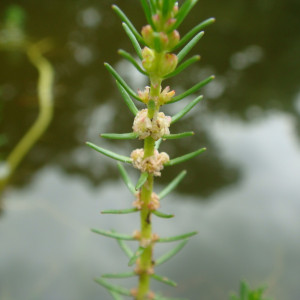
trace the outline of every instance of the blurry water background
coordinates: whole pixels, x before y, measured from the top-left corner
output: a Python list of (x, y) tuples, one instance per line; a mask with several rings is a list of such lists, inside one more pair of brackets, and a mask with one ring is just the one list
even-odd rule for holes
[[(300, 0), (276, 0), (230, 1), (201, 0), (180, 28), (182, 33), (206, 18), (216, 16), (217, 22), (206, 30), (205, 35), (193, 52), (201, 54), (202, 60), (168, 83), (179, 93), (211, 74), (217, 75), (215, 81), (201, 91), (206, 99), (173, 128), (173, 132), (192, 130), (196, 132), (195, 137), (163, 143), (162, 149), (176, 157), (204, 146), (208, 148), (206, 153), (185, 164), (166, 169), (156, 185), (158, 191), (184, 167), (189, 173), (176, 192), (163, 201), (162, 210), (177, 215), (173, 220), (154, 220), (155, 230), (163, 236), (198, 230), (199, 234), (191, 240), (187, 247), (171, 261), (160, 267), (157, 272), (179, 282), (179, 287), (174, 289), (154, 282), (154, 288), (169, 296), (214, 300), (227, 299), (230, 291), (237, 291), (240, 280), (245, 279), (253, 286), (268, 285), (268, 296), (275, 300), (298, 300), (300, 293), (300, 153), (299, 149), (300, 125)], [(88, 228), (116, 229), (125, 233), (133, 232), (138, 223), (138, 216), (104, 216), (99, 214), (101, 209), (130, 207), (133, 199), (121, 181), (114, 161), (102, 156), (84, 145), (87, 140), (125, 155), (142, 143), (138, 141), (107, 141), (99, 138), (100, 132), (130, 132), (133, 119), (117, 90), (114, 81), (102, 65), (106, 60), (117, 69), (134, 89), (143, 88), (148, 81), (117, 55), (117, 49), (122, 48), (133, 53), (133, 49), (121, 26), (121, 22), (111, 9), (112, 1), (108, 0), (30, 0), (22, 1), (0, 0), (0, 17), (12, 3), (19, 4), (26, 13), (26, 33), (33, 42), (46, 37), (52, 38), (54, 47), (46, 56), (54, 65), (56, 73), (54, 119), (49, 129), (25, 158), (2, 197), (3, 211), (0, 217), (0, 300), (111, 299), (106, 290), (93, 282), (93, 278), (104, 273), (128, 270), (127, 261), (114, 241), (91, 233)], [(7, 142), (1, 149), (1, 157), (5, 157), (37, 116), (36, 71), (21, 53), (0, 51), (1, 132), (5, 134)], [(146, 23), (138, 0), (115, 1), (132, 19), (138, 29)], [(194, 98), (190, 97), (175, 105), (162, 108), (172, 115)], [(136, 284), (134, 280), (119, 280), (118, 284), (132, 287)], [(156, 254), (161, 253), (174, 245), (157, 245)], [(137, 179), (137, 172), (128, 168), (133, 180)]]

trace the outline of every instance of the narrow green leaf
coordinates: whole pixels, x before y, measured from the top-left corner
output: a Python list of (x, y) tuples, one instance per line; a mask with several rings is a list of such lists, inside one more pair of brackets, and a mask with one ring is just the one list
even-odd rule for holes
[(138, 134), (133, 132), (129, 133), (123, 133), (119, 134), (115, 133), (104, 133), (100, 135), (101, 137), (111, 139), (125, 140), (130, 139), (136, 139), (138, 136)]
[(185, 107), (179, 112), (172, 117), (171, 124), (172, 124), (176, 122), (186, 115), (193, 107), (203, 99), (203, 96), (201, 95), (195, 99)]
[(174, 216), (175, 215), (167, 214), (157, 211), (153, 211), (152, 213), (158, 217), (163, 218), (173, 218)]
[(114, 210), (109, 210), (101, 211), (102, 214), (127, 214), (136, 212), (139, 210), (136, 208), (132, 208), (128, 209), (124, 209)]
[(151, 10), (148, 4), (147, 0), (140, 0), (144, 11), (145, 13), (146, 18), (148, 23), (149, 24), (151, 25), (154, 30), (155, 28), (155, 26), (152, 20)]
[(123, 299), (120, 295), (115, 292), (111, 291), (109, 291), (109, 292), (113, 298), (115, 300), (123, 300)]
[(176, 158), (171, 160), (165, 164), (163, 165), (168, 166), (172, 166), (186, 161), (195, 157), (200, 154), (206, 150), (206, 148), (202, 148), (198, 150), (187, 154)]
[(159, 54), (162, 50), (162, 46), (161, 43), (160, 34), (158, 32), (154, 32), (154, 48)]
[(175, 134), (171, 134), (165, 135), (161, 138), (166, 139), (178, 139), (187, 137), (195, 135), (194, 134), (194, 132), (192, 131), (188, 132), (186, 132)]
[(127, 84), (115, 70), (114, 68), (107, 63), (104, 64), (107, 69), (113, 76), (121, 85), (126, 91), (126, 92), (137, 100), (141, 102), (142, 102), (140, 98), (138, 96)]
[(143, 172), (140, 177), (137, 183), (135, 188), (136, 190), (140, 189), (147, 180), (149, 174), (147, 172)]
[(112, 8), (117, 14), (123, 22), (127, 24), (127, 25), (135, 36), (136, 38), (140, 43), (145, 44), (143, 39), (142, 37), (131, 22), (121, 9), (118, 6), (114, 5), (113, 4)]
[(156, 242), (171, 242), (180, 240), (185, 239), (189, 237), (193, 236), (197, 234), (197, 232), (190, 232), (185, 234), (172, 237), (163, 238), (159, 238)]
[(169, 5), (171, 5), (171, 1), (169, 0), (163, 0), (162, 9), (162, 14), (164, 17), (167, 16), (168, 13), (170, 8), (169, 9)]
[(172, 298), (166, 297), (159, 295), (156, 294), (153, 299), (154, 300), (189, 300), (185, 298)]
[(142, 51), (140, 46), (137, 40), (134, 35), (130, 29), (127, 25), (127, 24), (123, 22), (122, 25), (126, 33), (131, 41), (136, 52), (138, 56), (141, 60), (143, 59), (142, 55)]
[(109, 157), (119, 161), (128, 163), (132, 163), (132, 159), (129, 157), (128, 157), (121, 155), (117, 154), (113, 152), (97, 146), (95, 144), (88, 142), (85, 143), (91, 148)]
[(136, 193), (135, 187), (134, 186), (129, 177), (129, 176), (124, 167), (121, 163), (117, 163), (119, 171), (120, 171), (122, 178), (124, 182), (133, 195), (137, 194)]
[(178, 53), (177, 57), (178, 59), (178, 63), (180, 63), (183, 59), (191, 50), (202, 37), (204, 35), (204, 31), (202, 31), (196, 35), (182, 50)]
[(116, 231), (107, 231), (99, 229), (91, 229), (92, 232), (105, 236), (117, 239), (127, 240), (131, 240), (132, 241), (136, 239), (131, 235), (127, 235), (115, 232)]
[(188, 240), (187, 239), (183, 241), (174, 248), (165, 254), (158, 258), (155, 262), (155, 266), (156, 266), (160, 265), (164, 263), (170, 259), (183, 249), (183, 247), (187, 244)]
[(132, 266), (140, 256), (144, 253), (145, 249), (144, 247), (139, 247), (135, 253), (133, 255), (129, 261), (128, 266)]
[(180, 183), (187, 173), (184, 169), (183, 171), (179, 173), (180, 174), (176, 176), (158, 195), (159, 199), (161, 200), (168, 195), (171, 191), (175, 189), (179, 183)]
[(157, 7), (156, 2), (156, 0), (150, 0), (150, 5), (151, 13), (152, 15), (156, 14)]
[(159, 149), (160, 145), (162, 142), (163, 141), (161, 137), (160, 139), (155, 142), (155, 149), (158, 150)]
[(144, 75), (148, 76), (147, 72), (144, 70), (142, 68), (132, 56), (127, 52), (121, 49), (119, 50), (118, 51), (118, 52), (121, 56), (127, 60), (132, 63), (132, 64), (138, 71)]
[(122, 95), (125, 102), (129, 109), (133, 114), (135, 116), (138, 112), (138, 110), (134, 103), (126, 91), (118, 81), (116, 81), (117, 85), (118, 88), (121, 94)]
[(196, 62), (200, 60), (200, 56), (198, 55), (196, 55), (188, 59), (177, 67), (175, 70), (164, 77), (165, 79), (173, 77), (177, 75), (187, 68), (187, 67)]
[[(127, 256), (129, 259), (133, 256), (133, 252), (132, 251), (124, 241), (120, 239), (117, 239), (118, 244), (122, 250)], [(114, 232), (113, 229), (112, 232)]]
[(160, 276), (156, 274), (154, 274), (150, 276), (152, 277), (152, 278), (157, 280), (161, 282), (169, 285), (175, 287), (177, 286), (177, 283), (171, 280), (164, 276)]
[(173, 103), (178, 101), (184, 98), (197, 91), (201, 88), (206, 85), (210, 82), (216, 77), (212, 75), (212, 76), (209, 77), (198, 83), (191, 88), (185, 92), (179, 95), (174, 97), (173, 100), (170, 101), (165, 104), (168, 104)]
[(210, 18), (202, 22), (189, 31), (179, 42), (172, 50), (172, 51), (176, 49), (181, 47), (186, 44), (187, 41), (191, 39), (194, 35), (201, 31), (206, 27), (210, 25), (215, 22), (215, 20), (214, 18)]
[(132, 296), (131, 293), (131, 291), (122, 287), (114, 285), (108, 283), (104, 280), (101, 278), (95, 278), (94, 281), (106, 288), (110, 291), (123, 295), (128, 296)]
[(130, 272), (123, 273), (111, 274), (105, 274), (100, 277), (104, 278), (126, 278), (136, 276), (136, 273), (132, 271)]
[(182, 5), (179, 10), (179, 11), (176, 16), (176, 21), (173, 25), (168, 31), (168, 33), (172, 32), (174, 29), (178, 28), (178, 27), (182, 22), (188, 14), (189, 12), (192, 8), (197, 2), (199, 0), (186, 0)]

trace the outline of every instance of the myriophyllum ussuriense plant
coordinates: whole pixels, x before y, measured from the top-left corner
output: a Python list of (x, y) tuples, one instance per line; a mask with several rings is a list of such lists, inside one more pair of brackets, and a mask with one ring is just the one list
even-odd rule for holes
[[(186, 174), (183, 170), (171, 183), (158, 194), (154, 192), (154, 178), (161, 175), (161, 171), (166, 167), (181, 163), (193, 158), (205, 151), (205, 147), (176, 158), (170, 158), (166, 152), (159, 152), (159, 146), (163, 140), (186, 138), (193, 135), (193, 132), (170, 133), (170, 126), (185, 116), (204, 97), (198, 96), (181, 110), (173, 116), (168, 116), (160, 111), (161, 107), (179, 101), (196, 92), (211, 81), (215, 77), (211, 76), (196, 84), (182, 94), (176, 95), (174, 90), (167, 86), (163, 86), (163, 81), (180, 73), (192, 64), (199, 60), (200, 56), (196, 55), (184, 60), (190, 51), (205, 33), (201, 30), (214, 22), (213, 18), (208, 19), (193, 28), (181, 38), (177, 30), (198, 0), (185, 0), (181, 6), (174, 0), (140, 0), (148, 23), (142, 28), (141, 35), (120, 8), (114, 5), (113, 9), (123, 22), (123, 28), (131, 41), (141, 64), (131, 54), (123, 50), (118, 51), (120, 55), (131, 63), (140, 72), (149, 78), (149, 86), (136, 92), (129, 87), (112, 66), (106, 62), (105, 66), (115, 79), (117, 86), (131, 113), (135, 116), (131, 133), (116, 133), (102, 134), (102, 138), (117, 139), (139, 139), (143, 141), (143, 148), (133, 150), (129, 156), (120, 155), (88, 142), (87, 145), (99, 152), (118, 161), (128, 164), (140, 171), (140, 177), (134, 186), (123, 165), (118, 163), (119, 170), (126, 185), (135, 198), (132, 208), (121, 210), (110, 210), (101, 212), (107, 214), (117, 214), (140, 213), (140, 229), (129, 235), (112, 231), (93, 229), (91, 230), (96, 233), (116, 239), (121, 248), (129, 258), (129, 266), (136, 265), (133, 271), (120, 274), (105, 274), (100, 278), (96, 278), (96, 282), (107, 288), (115, 300), (123, 299), (122, 295), (132, 297), (137, 300), (154, 299), (169, 299), (150, 291), (150, 280), (154, 279), (175, 287), (176, 283), (164, 276), (157, 274), (156, 267), (170, 259), (185, 246), (189, 237), (194, 236), (197, 232), (192, 232), (170, 237), (162, 237), (152, 231), (152, 215), (163, 218), (170, 218), (174, 216), (160, 211), (161, 200), (176, 187)], [(105, 278), (124, 278), (133, 276), (138, 276), (138, 286), (130, 290), (109, 283)], [(154, 258), (153, 250), (156, 243), (164, 243), (180, 241), (175, 248), (159, 258)], [(124, 241), (138, 241), (137, 251), (132, 251)], [(138, 110), (132, 98), (144, 104), (145, 108)]]

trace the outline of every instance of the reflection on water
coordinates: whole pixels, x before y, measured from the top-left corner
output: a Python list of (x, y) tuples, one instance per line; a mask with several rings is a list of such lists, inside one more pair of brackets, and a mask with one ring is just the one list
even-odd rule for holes
[[(207, 153), (185, 165), (166, 169), (159, 182), (163, 185), (184, 167), (189, 174), (173, 197), (165, 201), (164, 211), (176, 212), (175, 221), (157, 221), (157, 231), (165, 234), (197, 229), (200, 233), (176, 259), (176, 263), (163, 265), (161, 271), (181, 283), (176, 290), (157, 285), (157, 289), (165, 289), (166, 295), (215, 300), (224, 299), (230, 290), (237, 289), (239, 280), (245, 278), (255, 285), (267, 283), (270, 295), (275, 299), (298, 300), (299, 250), (299, 213), (300, 209), (298, 176), (300, 169), (299, 140), (300, 133), (299, 98), (300, 43), (298, 37), (300, 2), (292, 0), (239, 2), (232, 0), (224, 2), (203, 0), (182, 27), (183, 33), (204, 18), (215, 16), (218, 22), (209, 29), (199, 45), (202, 61), (179, 77), (165, 83), (177, 87), (178, 93), (214, 72), (217, 77), (203, 92), (207, 99), (182, 122), (173, 127), (173, 131), (195, 130), (197, 136), (181, 141), (170, 141), (161, 147), (175, 157), (203, 146), (208, 148)], [(21, 3), (27, 14), (27, 34), (35, 40), (50, 36), (56, 45), (47, 57), (54, 64), (57, 76), (55, 87), (55, 115), (51, 127), (25, 159), (4, 196), (6, 210), (0, 221), (0, 299), (110, 299), (104, 290), (94, 284), (91, 278), (108, 271), (124, 270), (127, 263), (113, 242), (89, 233), (89, 227), (109, 228), (114, 227), (131, 233), (137, 222), (124, 216), (115, 218), (99, 216), (97, 212), (101, 209), (130, 205), (131, 200), (119, 181), (115, 163), (84, 147), (84, 141), (88, 140), (126, 155), (141, 142), (111, 142), (98, 139), (99, 132), (129, 132), (132, 122), (130, 114), (120, 114), (127, 109), (115, 87), (114, 81), (104, 69), (103, 62), (107, 60), (122, 73), (127, 73), (126, 79), (136, 90), (145, 84), (144, 78), (132, 71), (126, 71), (126, 65), (117, 55), (117, 48), (123, 48), (131, 52), (132, 48), (118, 20), (110, 9), (112, 1), (44, 1), (42, 5), (38, 1), (31, 0)], [(2, 115), (0, 134), (4, 132), (8, 143), (1, 147), (1, 155), (5, 157), (37, 116), (36, 73), (22, 55), (0, 52), (0, 82)], [(134, 20), (138, 28), (145, 22), (137, 1), (120, 1), (116, 1)], [(177, 113), (183, 103), (165, 108), (171, 114)], [(11, 3), (7, 0), (0, 2), (0, 13)], [(129, 204), (120, 204), (118, 195)]]
[[(293, 132), (293, 120), (287, 115), (279, 113), (271, 115), (264, 121), (249, 126), (221, 117), (208, 119), (212, 134), (223, 151), (224, 159), (237, 161), (244, 171), (243, 181), (236, 186), (226, 188), (210, 197), (208, 202), (203, 203), (195, 200), (195, 196), (182, 196), (174, 194), (163, 201), (161, 210), (176, 214), (175, 220), (163, 220), (155, 219), (155, 230), (163, 236), (199, 229), (199, 235), (192, 239), (186, 249), (175, 258), (173, 262), (160, 267), (159, 272), (181, 283), (177, 289), (168, 289), (158, 284), (156, 288), (171, 296), (184, 296), (193, 299), (226, 299), (228, 292), (238, 287), (239, 280), (246, 278), (254, 285), (267, 284), (269, 295), (277, 299), (296, 300), (300, 292), (297, 277), (300, 266), (298, 257), (300, 249), (299, 232), (300, 227), (299, 216), (300, 207), (298, 179), (297, 175), (300, 171), (300, 153), (296, 149), (296, 142)], [(38, 172), (31, 184), (20, 190), (12, 190), (7, 192), (5, 213), (1, 220), (0, 232), (2, 245), (0, 255), (0, 299), (55, 299), (63, 296), (64, 299), (110, 299), (105, 291), (91, 282), (91, 277), (107, 272), (127, 271), (126, 259), (116, 246), (115, 241), (90, 233), (88, 227), (114, 229), (129, 233), (133, 231), (138, 221), (138, 216), (98, 216), (99, 209), (130, 207), (132, 200), (130, 194), (120, 181), (111, 181), (104, 186), (92, 190), (88, 181), (78, 177), (67, 178), (59, 169), (47, 168)], [(159, 244), (156, 250), (159, 254), (163, 250)], [(131, 287), (134, 283), (127, 280), (127, 286)], [(280, 164), (274, 163), (280, 157)]]

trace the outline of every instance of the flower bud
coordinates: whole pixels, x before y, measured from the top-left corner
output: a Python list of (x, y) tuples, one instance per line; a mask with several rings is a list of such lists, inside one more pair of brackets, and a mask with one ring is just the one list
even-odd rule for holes
[(171, 101), (171, 98), (175, 95), (175, 91), (174, 90), (170, 91), (170, 87), (168, 86), (160, 93), (159, 98), (159, 104), (162, 105), (166, 104), (167, 102)]
[(164, 136), (170, 134), (169, 128), (171, 123), (171, 117), (169, 116), (164, 116), (166, 115), (162, 112), (158, 112), (151, 120), (148, 116), (148, 109), (142, 109), (142, 110), (138, 112), (134, 120), (133, 127), (133, 132), (137, 133), (139, 138), (140, 139), (144, 139), (150, 136), (155, 140), (158, 140)]
[(144, 139), (151, 135), (152, 123), (149, 117), (148, 116), (148, 110), (146, 109), (142, 109), (142, 110), (138, 112), (134, 120), (133, 127), (133, 132), (137, 133), (139, 137), (139, 139)]
[(171, 53), (166, 53), (161, 61), (160, 68), (160, 75), (163, 77), (170, 73), (174, 71), (177, 65), (178, 59), (176, 55)]
[(150, 87), (148, 86), (146, 86), (144, 90), (145, 91), (142, 91), (138, 90), (138, 94), (140, 99), (141, 99), (143, 103), (147, 104), (149, 102), (150, 96), (149, 98), (150, 92)]
[(142, 172), (147, 172), (154, 175), (155, 176), (159, 176), (161, 175), (160, 171), (164, 168), (164, 164), (168, 162), (169, 161), (169, 157), (167, 153), (163, 152), (159, 153), (156, 149), (153, 155), (148, 157), (144, 158), (144, 149), (137, 149), (133, 151), (132, 151), (131, 155), (133, 167), (137, 168), (138, 169)]
[(177, 30), (173, 30), (168, 36), (169, 41), (168, 46), (168, 50), (171, 50), (172, 49), (179, 43), (180, 39), (180, 35), (178, 31)]
[(160, 24), (161, 18), (159, 14), (156, 14), (152, 16), (152, 20), (156, 28), (159, 28), (160, 26)]
[(162, 32), (160, 34), (160, 38), (163, 48), (166, 49), (168, 48), (169, 40), (168, 35), (166, 33)]
[(154, 43), (153, 39), (154, 41), (154, 32), (151, 26), (149, 25), (147, 25), (143, 27), (141, 32), (145, 42), (149, 47), (153, 48)]
[(171, 15), (173, 18), (176, 17), (177, 14), (179, 10), (178, 3), (179, 2), (176, 2), (171, 12)]
[(148, 47), (144, 47), (142, 51), (142, 58), (143, 56), (142, 64), (146, 71), (148, 72), (152, 72), (154, 71), (156, 66), (155, 65), (155, 52), (149, 48)]

